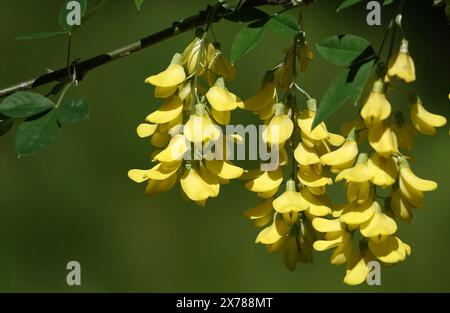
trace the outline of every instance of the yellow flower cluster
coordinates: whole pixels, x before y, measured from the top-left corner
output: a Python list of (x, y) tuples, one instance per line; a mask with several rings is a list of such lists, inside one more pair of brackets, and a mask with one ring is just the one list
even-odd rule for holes
[[(282, 252), (285, 265), (292, 272), (299, 263), (312, 263), (314, 251), (333, 250), (330, 261), (334, 265), (346, 265), (345, 284), (356, 285), (365, 281), (370, 271), (370, 262), (374, 261), (389, 265), (402, 261), (411, 254), (411, 247), (398, 237), (398, 221), (410, 222), (413, 209), (423, 207), (424, 193), (438, 188), (436, 183), (416, 176), (411, 169), (409, 162), (415, 134), (434, 135), (437, 128), (447, 123), (445, 118), (427, 111), (418, 96), (408, 93), (411, 105), (406, 116), (404, 110), (394, 110), (388, 98), (390, 89), (400, 89), (391, 83), (396, 79), (409, 83), (416, 79), (414, 63), (409, 53), (407, 40), (403, 40), (397, 55), (390, 60), (385, 74), (379, 76), (370, 83), (372, 88), (361, 108), (356, 119), (343, 126), (341, 135), (330, 132), (323, 121), (313, 128), (317, 107), (316, 101), (296, 83), (297, 71), (304, 72), (314, 56), (307, 44), (303, 33), (297, 34), (293, 45), (284, 50), (285, 56), (282, 62), (266, 73), (261, 86), (255, 95), (243, 102), (225, 86), (235, 75), (234, 67), (225, 59), (219, 47), (208, 41), (203, 32), (180, 54), (175, 54), (170, 65), (161, 73), (148, 77), (145, 82), (154, 86), (154, 96), (165, 101), (158, 109), (147, 116), (146, 121), (138, 126), (137, 133), (140, 138), (148, 138), (158, 150), (152, 154), (151, 161), (155, 164), (149, 169), (131, 169), (127, 175), (137, 183), (147, 182), (146, 194), (152, 195), (172, 189), (179, 181), (183, 196), (201, 206), (210, 198), (217, 197), (221, 186), (236, 178), (246, 180), (245, 188), (255, 193), (262, 200), (259, 204), (243, 213), (260, 230), (255, 242), (265, 245), (268, 253)], [(266, 127), (261, 135), (263, 142), (271, 152), (277, 152), (279, 157), (274, 167), (245, 170), (229, 162), (229, 145), (239, 140), (238, 136), (228, 137), (223, 135), (222, 127), (230, 123), (231, 111), (238, 108), (244, 109), (256, 114)], [(344, 182), (346, 189), (346, 204), (334, 205), (325, 193), (331, 184), (335, 183)], [(223, 157), (212, 159), (204, 153), (204, 147), (217, 142), (222, 143), (219, 149)], [(308, 99), (303, 102), (297, 101), (298, 93)]]
[[(435, 127), (443, 126), (446, 122), (445, 118), (431, 113), (425, 110), (419, 98), (415, 97), (410, 112), (410, 122), (406, 121), (401, 111), (393, 113), (391, 105), (386, 95), (387, 87), (384, 82), (389, 82), (395, 77), (408, 83), (415, 80), (414, 62), (409, 54), (407, 41), (403, 40), (398, 55), (391, 60), (387, 78), (376, 80), (371, 92), (363, 105), (358, 118), (345, 128), (344, 132), (348, 134), (346, 143), (336, 150), (323, 157), (323, 161), (327, 164), (341, 167), (336, 177), (335, 182), (344, 181), (347, 189), (347, 204), (333, 212), (333, 219), (318, 218), (313, 220), (313, 227), (324, 234), (323, 239), (315, 242), (313, 247), (318, 251), (334, 249), (330, 260), (333, 265), (346, 264), (347, 269), (344, 282), (351, 285), (359, 284), (365, 281), (370, 270), (368, 264), (372, 260), (388, 265), (403, 261), (411, 252), (411, 247), (398, 238), (396, 220), (401, 220), (409, 223), (412, 217), (412, 209), (423, 207), (424, 191), (432, 191), (438, 187), (435, 182), (419, 178), (412, 172), (406, 155), (402, 154), (401, 149), (411, 150), (415, 131), (427, 135), (435, 134)], [(360, 151), (359, 146), (367, 139), (370, 148), (367, 153)], [(359, 234), (360, 239), (358, 248), (352, 247), (353, 240)], [(387, 196), (381, 196), (380, 191)]]
[[(293, 168), (296, 173), (286, 180), (285, 191), (277, 195), (284, 178), (281, 167), (288, 164), (288, 157), (281, 157), (279, 166), (275, 171), (247, 173), (244, 178), (251, 178), (245, 185), (263, 199), (259, 205), (244, 212), (245, 216), (252, 221), (255, 227), (264, 227), (257, 236), (256, 242), (266, 245), (268, 252), (283, 251), (285, 265), (290, 270), (295, 270), (297, 262), (307, 263), (312, 261), (313, 250), (322, 251), (334, 249), (329, 262), (335, 265), (346, 264), (347, 269), (344, 282), (351, 285), (359, 284), (365, 281), (370, 271), (369, 262), (375, 261), (388, 265), (403, 261), (411, 252), (411, 248), (397, 236), (397, 220), (410, 222), (413, 208), (421, 208), (423, 204), (423, 192), (435, 190), (438, 186), (435, 182), (419, 178), (411, 170), (407, 155), (402, 154), (402, 149), (411, 150), (413, 145), (413, 137), (416, 132), (427, 135), (434, 135), (436, 127), (444, 126), (446, 118), (426, 111), (418, 96), (414, 97), (408, 122), (401, 111), (394, 112), (386, 95), (391, 80), (395, 77), (408, 83), (415, 80), (414, 62), (409, 54), (407, 41), (403, 40), (398, 54), (390, 61), (387, 76), (374, 82), (370, 94), (361, 109), (359, 117), (343, 127), (344, 137), (329, 132), (323, 122), (312, 129), (317, 103), (305, 93), (309, 98), (305, 109), (297, 109), (295, 99), (285, 104), (278, 102), (278, 89), (287, 90), (287, 99), (293, 98), (293, 91), (297, 88), (304, 93), (295, 83), (295, 59), (297, 55), (301, 71), (306, 68), (305, 64), (312, 59), (312, 53), (304, 52), (293, 55), (293, 51), (310, 51), (293, 47), (287, 49), (285, 61), (274, 69), (274, 75), (267, 74), (258, 93), (244, 103), (245, 108), (257, 114), (268, 125), (262, 139), (269, 145), (278, 145), (282, 156), (286, 154), (285, 143), (294, 148), (295, 139), (300, 138), (293, 151)], [(334, 206), (326, 195), (326, 186), (333, 184), (331, 173), (336, 174), (335, 182), (345, 181), (347, 204)], [(361, 147), (366, 140), (370, 150), (362, 152)], [(354, 248), (353, 243), (359, 239), (359, 244)]]
[[(257, 236), (256, 242), (266, 245), (268, 253), (283, 251), (285, 265), (290, 270), (295, 270), (297, 263), (312, 263), (313, 244), (316, 239), (316, 232), (312, 226), (314, 218), (326, 216), (331, 213), (331, 202), (325, 194), (327, 185), (332, 184), (332, 179), (327, 173), (327, 164), (323, 163), (322, 158), (332, 151), (332, 147), (341, 145), (346, 138), (329, 132), (323, 122), (317, 128), (311, 129), (317, 108), (315, 99), (309, 98), (304, 109), (297, 109), (295, 98), (295, 59), (300, 65), (300, 70), (305, 70), (307, 62), (313, 59), (312, 53), (305, 41), (299, 40), (295, 46), (285, 50), (286, 59), (272, 71), (267, 74), (259, 91), (244, 103), (245, 108), (257, 114), (268, 125), (262, 135), (263, 141), (271, 147), (280, 151), (279, 166), (273, 170), (248, 172), (244, 177), (249, 179), (244, 186), (264, 200), (259, 205), (244, 212), (245, 216), (252, 221), (255, 227), (264, 227)], [(284, 191), (277, 196), (285, 176), (282, 167), (286, 167), (289, 163), (293, 163), (290, 178), (286, 179)], [(278, 102), (278, 90), (287, 90), (287, 103)], [(292, 160), (288, 160), (286, 146), (290, 149)], [(292, 51), (298, 51), (296, 55)]]
[[(225, 83), (235, 77), (235, 69), (224, 57), (221, 50), (203, 36), (197, 38), (186, 48), (182, 54), (175, 54), (170, 65), (161, 73), (148, 77), (145, 82), (154, 86), (154, 97), (164, 99), (164, 103), (155, 111), (148, 115), (145, 123), (140, 124), (137, 129), (138, 136), (142, 138), (151, 137), (151, 144), (160, 149), (152, 155), (152, 162), (156, 163), (152, 168), (144, 170), (134, 169), (129, 171), (128, 175), (135, 183), (147, 182), (146, 194), (151, 195), (169, 190), (179, 181), (181, 186), (181, 190), (185, 197), (193, 201), (199, 205), (204, 206), (208, 198), (217, 197), (220, 189), (220, 185), (228, 183), (230, 179), (234, 179), (242, 176), (243, 170), (227, 161), (225, 157), (213, 160), (208, 160), (203, 153), (203, 147), (214, 142), (223, 142), (222, 149), (226, 154), (226, 147), (230, 139), (223, 136), (219, 125), (227, 125), (230, 120), (230, 112), (243, 105), (239, 98), (225, 87)], [(208, 84), (207, 91), (200, 83), (200, 78)]]

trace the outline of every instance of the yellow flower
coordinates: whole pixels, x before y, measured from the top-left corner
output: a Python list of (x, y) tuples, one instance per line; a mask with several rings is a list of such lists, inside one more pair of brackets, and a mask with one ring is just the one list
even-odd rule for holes
[(163, 105), (162, 105), (155, 111), (147, 116), (146, 120), (151, 123), (160, 124), (167, 123), (177, 118), (181, 115), (183, 108), (183, 104), (181, 100), (178, 96), (172, 96), (165, 101)]
[(273, 214), (272, 198), (267, 198), (269, 199), (264, 199), (261, 203), (256, 206), (252, 208), (247, 210), (243, 213), (246, 218), (250, 219), (255, 227), (262, 227), (266, 225), (272, 220)]
[(320, 157), (313, 147), (311, 148), (305, 144), (299, 143), (297, 147), (294, 152), (294, 156), (296, 161), (301, 165), (312, 165), (321, 163)]
[(312, 224), (315, 229), (320, 232), (325, 233), (325, 240), (319, 240), (314, 243), (314, 249), (318, 251), (322, 251), (330, 249), (335, 248), (331, 257), (330, 258), (330, 262), (335, 265), (339, 265), (344, 263), (348, 260), (352, 248), (351, 243), (351, 237), (339, 220), (340, 219), (336, 219), (332, 220), (323, 218), (315, 218), (312, 220)]
[(412, 216), (412, 211), (413, 205), (410, 203), (403, 197), (398, 189), (395, 189), (392, 193), (390, 199), (390, 206), (395, 217), (407, 223), (410, 223)]
[(211, 197), (216, 197), (219, 193), (220, 186), (217, 180), (204, 168), (200, 166), (200, 170), (192, 168), (187, 168), (184, 172), (180, 179), (180, 183), (182, 190), (188, 198), (194, 201), (203, 201)]
[(191, 142), (198, 143), (209, 141), (209, 140), (214, 141), (218, 140), (221, 136), (221, 131), (218, 126), (213, 123), (205, 110), (203, 104), (197, 104), (195, 113), (191, 114), (189, 119), (184, 127), (183, 133), (187, 139)]
[(422, 134), (427, 135), (434, 135), (436, 132), (435, 127), (441, 127), (445, 125), (447, 121), (445, 117), (435, 114), (428, 112), (423, 106), (421, 101), (419, 97), (416, 97), (416, 100), (412, 106), (410, 113), (411, 120), (413, 125), (416, 130)]
[(297, 122), (302, 132), (302, 138), (306, 137), (314, 141), (319, 141), (328, 139), (330, 136), (327, 130), (325, 123), (322, 122), (313, 129), (312, 130), (312, 126), (316, 113), (316, 99), (309, 99), (307, 103), (308, 109), (302, 111), (298, 117)]
[(284, 222), (283, 218), (279, 217), (281, 216), (276, 216), (274, 219), (273, 223), (269, 226), (263, 229), (258, 235), (255, 241), (255, 243), (269, 244), (273, 244), (275, 243), (287, 234), (290, 228), (290, 226)]
[(300, 193), (296, 191), (295, 183), (292, 179), (286, 182), (286, 190), (283, 194), (276, 198), (273, 202), (273, 206), (276, 211), (281, 214), (293, 212), (300, 212), (308, 209), (308, 204), (303, 198)]
[[(207, 74), (207, 78), (210, 85), (214, 84), (215, 80), (219, 77), (223, 77), (226, 81), (230, 81), (234, 79), (235, 75), (235, 69), (233, 65), (225, 58), (221, 50), (217, 49), (216, 50), (212, 44), (208, 46), (208, 50), (213, 49), (212, 58), (208, 62), (209, 64)], [(211, 52), (208, 52), (208, 57), (211, 57)]]
[[(168, 66), (166, 70), (156, 75), (151, 76), (146, 79), (145, 82), (161, 88), (171, 88), (170, 90), (182, 83), (186, 77), (185, 72), (181, 64), (176, 63), (176, 59), (180, 57), (176, 55), (174, 57), (173, 63)], [(167, 89), (163, 90), (167, 93)]]
[(367, 154), (360, 154), (358, 157), (357, 164), (353, 167), (349, 169), (345, 169), (338, 174), (336, 178), (336, 182), (344, 179), (348, 182), (347, 189), (347, 200), (350, 202), (355, 201), (360, 204), (366, 202), (372, 195), (370, 184), (370, 180), (373, 178), (373, 174), (367, 165), (367, 161), (368, 159)]
[(372, 238), (373, 240), (377, 240), (382, 241), (386, 237), (394, 234), (397, 230), (397, 225), (395, 220), (383, 213), (380, 206), (377, 202), (374, 202), (375, 208), (375, 212), (371, 218), (360, 226), (360, 231), (362, 235), (368, 238)]
[(228, 161), (220, 160), (205, 160), (205, 165), (208, 170), (215, 175), (223, 179), (234, 179), (239, 178), (243, 173), (245, 171), (241, 168), (232, 164)]
[(391, 113), (391, 106), (384, 93), (384, 85), (381, 80), (377, 80), (374, 84), (371, 92), (361, 111), (361, 116), (368, 127), (372, 127), (378, 125), (389, 117)]
[(348, 167), (352, 166), (358, 154), (358, 147), (356, 142), (354, 138), (348, 138), (342, 146), (336, 150), (328, 153), (321, 156), (321, 161), (327, 165), (332, 166), (343, 166)]
[(333, 233), (340, 232), (342, 231), (342, 227), (340, 221), (337, 219), (331, 220), (333, 219), (317, 218), (313, 218), (312, 223), (313, 227), (318, 231), (324, 233)]
[(396, 76), (401, 79), (408, 83), (416, 80), (414, 61), (409, 54), (408, 41), (405, 39), (403, 39), (400, 48), (400, 50), (396, 57), (390, 61), (390, 63), (388, 71), (388, 75), (392, 77)]
[(300, 170), (298, 172), (298, 177), (301, 183), (306, 186), (315, 188), (318, 187), (323, 187), (327, 185), (332, 185), (332, 178), (328, 177), (322, 172), (322, 168), (320, 164), (315, 165), (308, 165), (300, 166)]
[(370, 182), (366, 181), (359, 183), (349, 182), (347, 186), (347, 200), (350, 202), (355, 201), (359, 204), (361, 204), (365, 202), (370, 198), (373, 196), (371, 187)]
[(369, 169), (373, 175), (371, 182), (378, 186), (384, 187), (388, 187), (394, 184), (396, 180), (398, 173), (397, 166), (395, 162), (392, 157), (385, 158), (381, 156), (376, 153), (373, 153), (367, 163)]
[(404, 158), (399, 161), (400, 170), (399, 187), (401, 196), (414, 206), (420, 209), (423, 205), (423, 201), (424, 197), (423, 192), (435, 190), (437, 187), (437, 183), (433, 181), (427, 180), (422, 179), (416, 176), (411, 170), (408, 163), (405, 158)]
[(289, 117), (283, 112), (284, 108), (284, 104), (278, 103), (275, 115), (270, 121), (268, 125), (262, 134), (262, 138), (264, 142), (270, 145), (274, 145), (279, 146), (284, 144), (291, 136), (293, 132), (293, 123)]
[(335, 248), (331, 256), (330, 257), (330, 263), (334, 265), (341, 265), (347, 262), (348, 262), (349, 259), (351, 255), (352, 249), (352, 245), (351, 240), (347, 240), (345, 241), (344, 241)]
[(316, 195), (311, 192), (308, 188), (303, 188), (299, 191), (301, 195), (308, 205), (308, 209), (304, 212), (311, 217), (325, 216), (331, 213), (331, 202), (326, 195)]
[(176, 161), (172, 162), (164, 163), (159, 163), (151, 169), (146, 170), (136, 169), (132, 169), (128, 171), (128, 177), (136, 183), (140, 183), (151, 180), (162, 182), (170, 178), (173, 178), (179, 170), (181, 165), (181, 161)]
[(402, 181), (406, 184), (417, 190), (424, 191), (432, 191), (436, 189), (437, 187), (437, 183), (433, 181), (429, 180), (422, 179), (418, 177), (412, 172), (410, 166), (409, 168), (409, 164), (405, 163), (400, 165), (400, 180), (404, 180)]
[(348, 225), (353, 229), (370, 220), (374, 216), (376, 209), (379, 209), (379, 204), (373, 200), (369, 199), (369, 200), (361, 204), (354, 202), (347, 204), (344, 208), (340, 217), (340, 221)]
[(282, 169), (280, 167), (273, 171), (258, 172), (257, 176), (253, 179), (247, 182), (245, 186), (248, 190), (259, 193), (277, 190), (282, 183), (283, 179)]
[(157, 98), (167, 98), (171, 96), (178, 90), (178, 86), (176, 85), (177, 86), (167, 87), (162, 87), (156, 86), (154, 92), (154, 96)]
[(168, 146), (163, 150), (156, 155), (153, 159), (154, 161), (165, 162), (172, 162), (181, 160), (189, 149), (187, 140), (182, 134), (178, 134), (171, 139)]
[(314, 218), (312, 222), (314, 228), (320, 232), (325, 232), (324, 240), (318, 240), (314, 242), (313, 246), (316, 251), (323, 251), (334, 248), (338, 246), (346, 243), (350, 239), (350, 235), (343, 229), (339, 220), (330, 220), (322, 218)]
[(275, 112), (275, 109), (277, 98), (276, 96), (272, 101), (267, 104), (266, 107), (265, 107), (260, 110), (255, 111), (255, 115), (256, 113), (262, 121), (265, 121), (271, 119)]
[(397, 153), (398, 151), (398, 147), (397, 138), (393, 130), (389, 124), (383, 123), (379, 125), (369, 129), (368, 137), (371, 147), (380, 155), (384, 157), (388, 157)]
[(274, 83), (269, 81), (270, 82), (264, 82), (260, 90), (252, 97), (245, 101), (244, 106), (246, 110), (255, 111), (261, 110), (266, 107), (270, 104), (274, 104), (277, 97), (276, 89)]
[(164, 180), (148, 180), (147, 187), (146, 185), (145, 193), (149, 196), (155, 196), (157, 193), (166, 192), (172, 189), (175, 185), (178, 179), (178, 176), (179, 175), (175, 174), (171, 176)]
[(198, 64), (198, 75), (203, 75), (207, 66), (208, 55), (208, 51), (213, 49), (207, 49), (210, 43), (205, 42), (200, 38), (195, 38), (188, 46), (183, 53), (183, 63), (186, 67), (189, 74), (195, 73)]
[(230, 111), (235, 109), (238, 107), (243, 107), (243, 103), (237, 98), (237, 96), (230, 92), (225, 88), (223, 78), (219, 78), (214, 86), (210, 88), (208, 92), (206, 93), (206, 97), (214, 110), (221, 111)]
[(144, 138), (152, 136), (155, 132), (158, 126), (159, 125), (155, 124), (141, 123), (137, 128), (137, 133), (140, 138)]
[(369, 273), (369, 269), (368, 264), (372, 259), (367, 251), (353, 251), (351, 254), (347, 264), (346, 274), (343, 281), (349, 285), (357, 285), (362, 283), (366, 280)]
[(389, 236), (383, 241), (369, 240), (368, 245), (370, 250), (374, 256), (384, 263), (393, 264), (403, 260), (411, 254), (411, 247), (401, 241), (398, 237), (394, 236)]
[(366, 182), (372, 179), (373, 174), (370, 170), (367, 165), (368, 157), (366, 153), (361, 153), (358, 157), (357, 163), (354, 167), (347, 169), (342, 170), (336, 177), (336, 182), (341, 181), (339, 180), (345, 179), (347, 182), (360, 183)]
[(222, 125), (226, 125), (230, 124), (231, 116), (231, 115), (230, 111), (219, 111), (213, 108), (211, 108), (211, 113), (212, 117), (217, 123)]

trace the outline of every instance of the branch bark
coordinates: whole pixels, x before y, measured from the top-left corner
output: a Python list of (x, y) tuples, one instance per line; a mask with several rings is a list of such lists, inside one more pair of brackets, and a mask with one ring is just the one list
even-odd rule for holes
[[(69, 66), (11, 86), (0, 90), (0, 99), (9, 95), (15, 92), (23, 90), (27, 90), (42, 86), (54, 82), (72, 81), (74, 76), (79, 81), (83, 80), (88, 72), (98, 67), (127, 56), (177, 35), (194, 29), (205, 24), (207, 18), (214, 6), (209, 5), (197, 14), (173, 23), (170, 27), (148, 36), (136, 42), (109, 52), (101, 54), (85, 60), (71, 63)], [(294, 6), (298, 3), (294, 0), (246, 0), (242, 5), (248, 7), (256, 7), (266, 5)], [(220, 13), (225, 12), (225, 8), (221, 6), (213, 21), (215, 23), (219, 22), (222, 18)], [(303, 0), (303, 6), (314, 1), (312, 0)]]

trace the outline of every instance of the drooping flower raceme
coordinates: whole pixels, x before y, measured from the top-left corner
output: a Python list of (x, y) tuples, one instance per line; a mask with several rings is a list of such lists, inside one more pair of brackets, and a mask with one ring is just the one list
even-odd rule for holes
[[(142, 138), (150, 137), (153, 145), (161, 150), (153, 152), (152, 161), (155, 165), (147, 170), (134, 169), (129, 171), (128, 176), (136, 182), (147, 182), (146, 194), (152, 195), (169, 190), (179, 182), (184, 196), (201, 206), (205, 205), (207, 199), (217, 197), (219, 193), (221, 184), (226, 184), (229, 180), (241, 177), (243, 169), (228, 162), (225, 153), (230, 140), (224, 136), (220, 125), (227, 125), (230, 121), (230, 113), (239, 107), (243, 108), (243, 102), (226, 88), (225, 83), (235, 77), (234, 68), (224, 57), (221, 51), (204, 37), (197, 37), (189, 45), (182, 54), (175, 54), (170, 65), (161, 73), (148, 77), (145, 82), (154, 86), (154, 97), (163, 99), (164, 103), (156, 110), (147, 116), (146, 122), (139, 125), (137, 129), (138, 136)], [(222, 154), (215, 158), (205, 152), (205, 146), (216, 144)], [(199, 82), (202, 78), (207, 85), (207, 89)]]
[[(435, 182), (419, 178), (414, 174), (408, 161), (409, 157), (403, 150), (410, 151), (412, 147), (413, 137), (416, 131), (426, 135), (432, 135), (436, 132), (435, 128), (443, 126), (447, 121), (444, 117), (427, 112), (418, 96), (411, 97), (410, 120), (406, 119), (402, 111), (394, 111), (385, 93), (393, 77), (397, 77), (407, 83), (415, 80), (414, 62), (409, 54), (407, 41), (403, 40), (398, 55), (391, 60), (388, 72), (389, 77), (387, 87), (381, 78), (375, 81), (370, 94), (360, 110), (360, 117), (346, 127), (347, 140), (340, 148), (321, 157), (322, 161), (331, 166), (335, 166), (336, 182), (344, 182), (347, 190), (347, 203), (332, 213), (333, 219), (316, 218), (312, 221), (313, 227), (319, 232), (323, 233), (323, 238), (314, 243), (314, 248), (319, 251), (334, 249), (330, 261), (334, 265), (346, 264), (346, 274), (343, 282), (352, 285), (359, 284), (365, 281), (370, 270), (369, 263), (375, 261), (388, 265), (403, 261), (411, 252), (411, 247), (400, 239), (397, 234), (398, 228), (397, 221), (411, 222), (412, 210), (423, 206), (424, 192), (438, 188)], [(367, 139), (370, 149), (364, 153), (359, 147)], [(360, 239), (357, 247), (352, 245), (355, 237)], [(340, 167), (335, 165), (348, 163)]]

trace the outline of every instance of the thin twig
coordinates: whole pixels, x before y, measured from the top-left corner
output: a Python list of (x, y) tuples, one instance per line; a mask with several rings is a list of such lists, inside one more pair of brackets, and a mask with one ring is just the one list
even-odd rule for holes
[[(0, 90), (0, 99), (9, 95), (15, 92), (22, 90), (27, 90), (46, 85), (53, 82), (69, 81), (73, 80), (72, 73), (77, 73), (76, 81), (81, 81), (89, 71), (113, 61), (130, 55), (136, 52), (182, 33), (192, 30), (204, 24), (211, 12), (216, 7), (208, 5), (206, 9), (201, 11), (197, 14), (173, 23), (170, 27), (148, 36), (136, 42), (109, 52), (104, 53), (83, 61), (78, 62), (74, 62), (68, 66), (44, 75), (21, 82)], [(248, 0), (243, 4), (247, 7), (255, 7), (265, 5), (280, 5), (287, 6), (289, 1), (283, 0)], [(221, 5), (219, 11), (215, 16), (213, 23), (219, 22), (223, 16), (219, 13), (226, 13), (229, 11)], [(314, 0), (308, 0), (303, 4), (310, 4)]]

